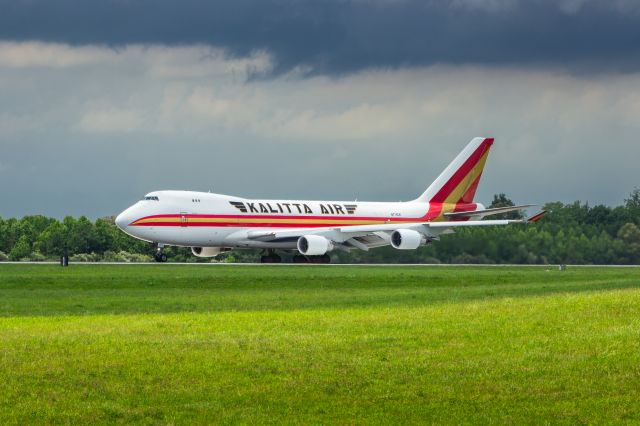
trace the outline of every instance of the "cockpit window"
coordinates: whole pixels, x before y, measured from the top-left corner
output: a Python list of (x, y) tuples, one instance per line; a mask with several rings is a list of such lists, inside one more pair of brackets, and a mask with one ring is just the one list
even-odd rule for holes
[(145, 200), (159, 201), (159, 198), (156, 196), (145, 196), (144, 199)]

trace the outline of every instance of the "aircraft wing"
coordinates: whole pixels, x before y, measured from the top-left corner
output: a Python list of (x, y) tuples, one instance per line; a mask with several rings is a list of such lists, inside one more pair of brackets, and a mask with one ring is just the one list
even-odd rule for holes
[(419, 222), (411, 223), (396, 223), (334, 227), (305, 228), (262, 230), (248, 231), (247, 238), (253, 240), (274, 242), (279, 241), (286, 241), (306, 235), (319, 235), (331, 240), (338, 248), (349, 250), (353, 248), (358, 248), (364, 250), (371, 248), (389, 245), (392, 231), (401, 229), (410, 229), (421, 233), (431, 240), (438, 239), (440, 235), (454, 232), (454, 228), (465, 227), (506, 225), (514, 223), (526, 223), (526, 220), (471, 220), (466, 221)]
[(482, 217), (492, 215), (505, 213), (513, 211), (521, 210), (526, 208), (534, 206), (533, 204), (528, 204), (526, 205), (512, 206), (492, 208), (482, 210), (478, 210), (462, 212), (452, 212), (444, 213), (444, 216), (448, 218), (467, 218)]

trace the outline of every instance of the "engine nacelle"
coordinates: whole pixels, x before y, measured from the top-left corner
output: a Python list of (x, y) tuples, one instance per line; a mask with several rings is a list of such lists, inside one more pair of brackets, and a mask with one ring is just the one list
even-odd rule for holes
[(194, 256), (199, 257), (207, 258), (208, 257), (214, 257), (224, 252), (231, 250), (230, 248), (218, 247), (191, 247), (191, 250)]
[(333, 250), (334, 246), (333, 242), (324, 237), (315, 235), (305, 235), (307, 236), (302, 236), (298, 239), (297, 244), (298, 251), (302, 254), (311, 256), (320, 255), (324, 255), (329, 251)]
[(426, 237), (422, 234), (416, 231), (408, 229), (400, 229), (395, 231), (391, 235), (391, 244), (394, 248), (402, 250), (406, 250), (415, 249), (422, 245), (426, 244)]

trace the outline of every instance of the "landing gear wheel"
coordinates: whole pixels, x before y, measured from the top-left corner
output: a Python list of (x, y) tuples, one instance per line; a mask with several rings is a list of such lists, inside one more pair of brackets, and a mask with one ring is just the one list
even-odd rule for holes
[(301, 255), (294, 255), (293, 258), (293, 263), (308, 263), (308, 259), (305, 256)]
[(322, 264), (326, 264), (330, 263), (330, 257), (327, 253), (326, 255), (313, 256), (293, 255), (293, 263), (305, 263)]
[(167, 255), (163, 253), (163, 247), (161, 246), (159, 246), (154, 256), (156, 262), (161, 262), (159, 263), (165, 262), (168, 260)]
[(307, 262), (317, 264), (329, 264), (330, 262), (330, 256), (327, 254), (324, 255), (312, 256), (307, 257)]

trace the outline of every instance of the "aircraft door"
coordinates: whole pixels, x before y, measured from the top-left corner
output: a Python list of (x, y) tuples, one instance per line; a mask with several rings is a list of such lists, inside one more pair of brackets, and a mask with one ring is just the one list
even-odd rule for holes
[(180, 226), (183, 227), (187, 227), (188, 219), (187, 213), (185, 212), (181, 212), (180, 215)]

